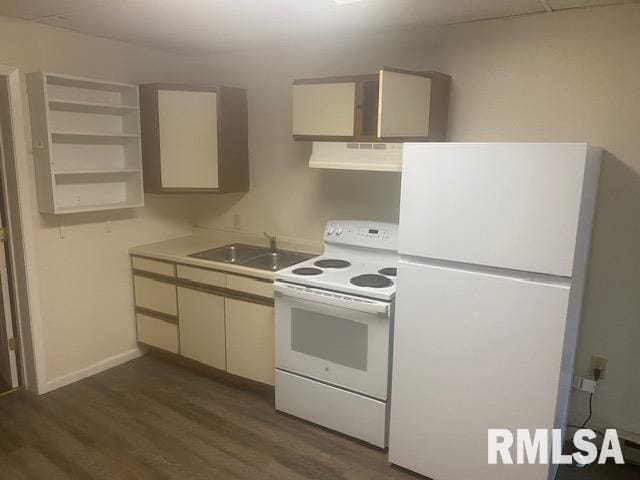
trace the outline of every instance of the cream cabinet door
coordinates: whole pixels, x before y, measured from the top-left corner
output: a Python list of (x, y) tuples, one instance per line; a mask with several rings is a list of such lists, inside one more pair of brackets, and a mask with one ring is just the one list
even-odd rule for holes
[(378, 138), (396, 137), (408, 138), (413, 137), (428, 137), (430, 128), (431, 79), (419, 74), (403, 73), (387, 70), (381, 70), (379, 74), (378, 119)]
[(274, 355), (274, 311), (273, 307), (233, 299), (225, 298), (226, 318), (227, 372), (267, 384), (273, 385), (275, 364)]
[(213, 92), (158, 90), (159, 133), (161, 174), (162, 188), (219, 188), (218, 171), (217, 94)]
[(350, 137), (354, 136), (355, 103), (356, 87), (356, 82), (347, 82), (343, 83), (307, 84), (294, 84), (293, 89), (293, 135), (310, 136), (343, 136)]
[(178, 299), (180, 331), (180, 351), (181, 355), (222, 370), (226, 368), (225, 343), (225, 312), (224, 297), (188, 288), (178, 287)]

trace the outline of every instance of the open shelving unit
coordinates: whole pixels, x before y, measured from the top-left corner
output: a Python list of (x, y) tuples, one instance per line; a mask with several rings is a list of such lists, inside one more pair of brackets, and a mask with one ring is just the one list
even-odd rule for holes
[(139, 207), (144, 205), (140, 130), (140, 120), (138, 86), (41, 72), (27, 74), (39, 209), (43, 213), (62, 214)]

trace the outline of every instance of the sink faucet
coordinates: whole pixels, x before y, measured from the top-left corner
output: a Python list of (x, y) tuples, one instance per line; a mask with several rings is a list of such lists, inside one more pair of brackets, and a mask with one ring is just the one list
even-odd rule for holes
[(275, 252), (276, 250), (276, 239), (277, 241), (276, 235), (268, 233), (269, 232), (263, 232), (263, 235), (267, 237), (269, 240), (269, 247), (271, 251)]

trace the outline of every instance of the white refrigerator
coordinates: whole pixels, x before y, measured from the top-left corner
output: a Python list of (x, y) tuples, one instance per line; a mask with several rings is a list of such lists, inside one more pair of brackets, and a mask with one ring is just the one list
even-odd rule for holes
[(554, 477), (556, 468), (548, 465), (487, 465), (487, 429), (506, 429), (565, 428), (599, 174), (601, 151), (584, 144), (416, 143), (404, 146), (401, 197), (399, 253), (395, 322), (389, 450), (390, 462), (436, 480), (544, 480)]

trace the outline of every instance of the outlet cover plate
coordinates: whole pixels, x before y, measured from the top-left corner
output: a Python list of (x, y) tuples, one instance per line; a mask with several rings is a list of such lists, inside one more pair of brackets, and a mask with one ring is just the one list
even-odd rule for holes
[(594, 369), (600, 369), (601, 373), (599, 380), (605, 379), (608, 361), (605, 357), (595, 356), (595, 355), (591, 357), (591, 361), (590, 372), (593, 373)]

